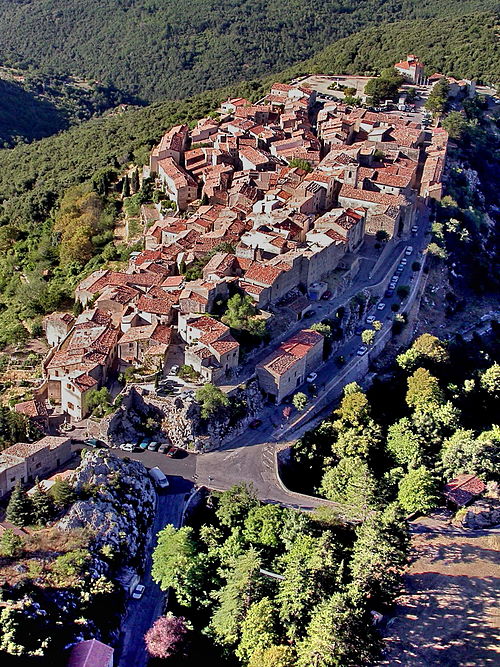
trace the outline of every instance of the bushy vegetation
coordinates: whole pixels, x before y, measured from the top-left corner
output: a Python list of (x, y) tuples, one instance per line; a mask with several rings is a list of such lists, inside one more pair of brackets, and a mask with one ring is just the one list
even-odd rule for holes
[[(171, 96), (180, 97), (222, 85), (226, 82), (252, 78), (272, 70), (276, 71), (312, 55), (317, 49), (354, 33), (371, 24), (419, 18), (426, 19), (441, 15), (456, 16), (472, 10), (484, 10), (495, 6), (491, 0), (428, 0), (420, 4), (409, 0), (322, 0), (310, 5), (293, 0), (284, 0), (278, 4), (236, 0), (223, 3), (180, 0), (175, 3), (141, 0), (117, 2), (113, 0), (92, 0), (83, 4), (75, 0), (68, 0), (62, 5), (56, 0), (44, 0), (31, 6), (27, 13), (25, 4), (3, 0), (0, 4), (0, 60), (8, 64), (76, 75), (112, 84), (120, 90), (149, 101)], [(406, 54), (409, 44), (404, 44), (396, 57)], [(466, 33), (462, 38), (466, 46), (469, 37)], [(378, 45), (378, 58), (385, 48)], [(441, 32), (443, 44), (448, 34)], [(351, 59), (355, 49), (345, 57)]]
[(372, 664), (380, 648), (380, 640), (372, 622), (370, 611), (388, 609), (401, 588), (401, 576), (406, 563), (408, 539), (405, 523), (397, 506), (391, 505), (372, 515), (360, 526), (337, 526), (325, 520), (290, 509), (259, 503), (251, 488), (241, 485), (221, 494), (213, 493), (189, 525), (176, 530), (171, 524), (161, 532), (153, 557), (153, 577), (163, 590), (172, 588), (182, 615), (190, 620), (196, 632), (188, 658), (194, 661), (202, 655), (213, 664), (263, 667), (267, 665), (328, 667)]
[(498, 8), (487, 3), (477, 6), (464, 2), (459, 7), (451, 5), (449, 15), (394, 23), (371, 27), (333, 43), (308, 60), (298, 64), (288, 70), (289, 75), (303, 73), (375, 75), (405, 57), (407, 53), (416, 53), (424, 63), (427, 76), (437, 72), (462, 78), (477, 79), (484, 82), (493, 83), (500, 81), (499, 53), (500, 49), (497, 32), (498, 16), (492, 13), (467, 14), (475, 9), (481, 12)]
[(387, 502), (397, 501), (407, 513), (424, 512), (439, 504), (439, 490), (443, 483), (464, 472), (478, 474), (484, 481), (497, 480), (500, 460), (500, 432), (495, 425), (500, 385), (499, 359), (500, 351), (497, 340), (483, 341), (477, 338), (469, 346), (460, 338), (446, 345), (434, 336), (424, 334), (406, 351), (399, 355), (395, 364), (386, 370), (381, 378), (377, 377), (367, 394), (355, 383), (346, 386), (340, 404), (331, 417), (314, 430), (305, 434), (293, 447), (294, 468), (297, 477), (290, 480), (299, 489), (308, 492), (318, 491), (327, 498), (342, 504), (346, 516), (364, 516), (372, 510), (379, 510)]

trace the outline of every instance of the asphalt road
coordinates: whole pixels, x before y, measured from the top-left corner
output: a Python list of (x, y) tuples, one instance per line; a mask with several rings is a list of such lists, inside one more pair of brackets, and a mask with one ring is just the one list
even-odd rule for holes
[(121, 646), (118, 660), (114, 663), (119, 667), (144, 667), (147, 663), (147, 656), (143, 639), (144, 635), (154, 622), (162, 613), (165, 602), (165, 595), (151, 578), (152, 552), (156, 544), (158, 532), (168, 524), (180, 527), (185, 502), (194, 485), (179, 475), (170, 475), (169, 480), (169, 489), (159, 495), (154, 525), (153, 525), (151, 546), (147, 550), (147, 554), (144, 566), (144, 574), (140, 582), (146, 587), (143, 596), (140, 600), (129, 599), (126, 617), (122, 625)]

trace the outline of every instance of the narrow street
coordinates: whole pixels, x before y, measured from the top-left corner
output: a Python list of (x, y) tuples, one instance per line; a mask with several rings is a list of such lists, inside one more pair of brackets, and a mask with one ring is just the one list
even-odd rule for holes
[(176, 476), (169, 476), (169, 490), (158, 495), (158, 501), (155, 519), (151, 534), (151, 548), (147, 549), (147, 554), (144, 566), (144, 574), (140, 582), (145, 586), (144, 594), (140, 600), (129, 599), (126, 617), (122, 625), (121, 641), (120, 645), (119, 658), (115, 663), (118, 667), (144, 667), (147, 663), (147, 656), (143, 639), (144, 635), (154, 622), (162, 613), (165, 602), (165, 594), (151, 578), (152, 556), (158, 532), (168, 524), (180, 527), (185, 501), (193, 485), (182, 477)]

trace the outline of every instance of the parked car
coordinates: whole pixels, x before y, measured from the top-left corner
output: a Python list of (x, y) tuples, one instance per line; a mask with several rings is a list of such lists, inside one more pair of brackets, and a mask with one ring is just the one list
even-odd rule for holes
[(413, 252), (413, 247), (411, 246), (407, 246), (405, 250), (405, 254), (406, 256), (410, 256)]
[(304, 313), (303, 318), (310, 318), (314, 317), (315, 313), (315, 311), (313, 310), (309, 310)]
[(120, 449), (127, 452), (134, 452), (136, 447), (135, 446), (133, 443), (122, 443), (124, 444), (120, 445)]
[(356, 335), (360, 335), (364, 330), (364, 327), (362, 326), (357, 326), (354, 331)]
[(141, 584), (138, 584), (135, 588), (132, 594), (132, 598), (135, 599), (141, 599), (143, 595), (145, 590), (145, 586)]
[(166, 456), (170, 458), (174, 458), (178, 451), (179, 451), (177, 447), (173, 446), (171, 447), (170, 447), (166, 453)]
[(396, 270), (397, 275), (398, 274), (401, 274), (404, 270), (404, 265), (399, 264)]
[(163, 473), (157, 466), (149, 470), (149, 474), (153, 481), (157, 489), (163, 489), (169, 486), (168, 480), (164, 473)]
[(311, 383), (315, 381), (317, 377), (317, 373), (313, 372), (312, 372), (307, 376), (306, 381), (309, 383)]
[(141, 450), (145, 450), (148, 449), (149, 444), (149, 440), (143, 440), (143, 441), (139, 443), (139, 447)]
[(374, 315), (370, 315), (366, 318), (366, 321), (368, 324), (372, 324), (375, 320), (376, 319)]
[(368, 347), (364, 345), (359, 348), (358, 349), (356, 353), (358, 356), (362, 356), (368, 351)]
[(105, 444), (94, 438), (87, 438), (84, 442), (85, 445), (92, 448), (102, 448)]
[(321, 299), (325, 300), (329, 300), (332, 296), (332, 294), (330, 290), (326, 290), (328, 291), (324, 292), (321, 298)]
[(249, 428), (254, 429), (258, 428), (262, 424), (262, 420), (260, 419), (253, 419), (249, 424)]
[(408, 262), (408, 259), (405, 257), (403, 257), (400, 262), (400, 265), (406, 266)]
[(384, 310), (385, 306), (386, 308), (386, 303), (384, 302), (379, 302), (377, 306), (377, 310), (380, 311)]
[(159, 447), (157, 451), (159, 452), (157, 453), (165, 453), (170, 449), (171, 445), (167, 443), (162, 443)]
[(170, 370), (170, 375), (177, 375), (177, 374), (179, 370), (179, 366), (177, 365), (173, 365)]
[(413, 225), (411, 228), (411, 232), (412, 234), (416, 234), (418, 231), (418, 225)]
[(159, 443), (155, 441), (151, 441), (147, 447), (148, 451), (157, 451), (158, 447), (159, 447)]
[(391, 298), (394, 294), (394, 289), (392, 288), (388, 288), (385, 293), (385, 298)]

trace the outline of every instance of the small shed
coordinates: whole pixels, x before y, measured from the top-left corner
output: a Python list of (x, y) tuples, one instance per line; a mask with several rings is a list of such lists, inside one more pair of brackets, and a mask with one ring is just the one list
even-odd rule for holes
[(443, 494), (448, 503), (460, 508), (468, 505), (472, 502), (485, 491), (486, 487), (485, 483), (474, 474), (462, 474), (444, 486)]

